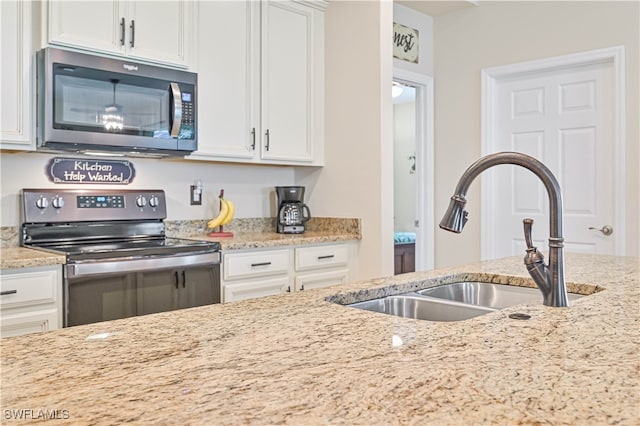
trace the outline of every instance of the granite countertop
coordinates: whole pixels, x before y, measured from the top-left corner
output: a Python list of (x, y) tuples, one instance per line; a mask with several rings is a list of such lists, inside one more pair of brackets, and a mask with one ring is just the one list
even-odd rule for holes
[(306, 231), (302, 234), (281, 234), (274, 232), (237, 232), (231, 237), (208, 236), (208, 234), (199, 234), (187, 236), (188, 238), (200, 240), (220, 242), (222, 251), (229, 250), (267, 248), (336, 242), (359, 240), (361, 235), (347, 232), (325, 231)]
[(47, 266), (59, 264), (64, 264), (66, 259), (64, 255), (50, 253), (45, 251), (21, 247), (7, 247), (3, 248), (0, 248), (0, 270), (42, 266)]
[[(193, 233), (188, 232), (172, 236), (204, 241), (213, 241), (220, 242), (222, 250), (230, 250), (279, 247), (336, 242), (361, 240), (360, 232), (349, 229), (332, 229), (307, 231), (302, 234), (280, 234), (263, 230), (249, 231), (235, 231), (233, 237), (210, 236), (202, 231)], [(21, 247), (1, 247), (0, 252), (0, 269), (9, 269), (60, 264), (65, 264), (65, 255), (54, 254), (45, 251)]]
[[(63, 329), (41, 334), (8, 338), (1, 340), (1, 406), (5, 425), (18, 414), (12, 410), (29, 409), (32, 419), (46, 410), (77, 424), (297, 424), (355, 424), (378, 425), (409, 424), (640, 424), (640, 258), (566, 254), (566, 272), (569, 290), (594, 294), (575, 300), (569, 308), (548, 308), (539, 303), (516, 306), (463, 321), (442, 323), (407, 319), (345, 307), (324, 299), (358, 300), (365, 296), (436, 285), (457, 278), (480, 279), (532, 286), (520, 257), (472, 264), (232, 303), (208, 306)], [(507, 318), (513, 312), (528, 313), (532, 319), (523, 321)]]

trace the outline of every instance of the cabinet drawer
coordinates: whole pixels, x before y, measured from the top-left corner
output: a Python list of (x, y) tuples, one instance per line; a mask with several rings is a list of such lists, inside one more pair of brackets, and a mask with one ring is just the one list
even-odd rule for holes
[(47, 268), (47, 270), (33, 271), (29, 272), (21, 271), (18, 273), (9, 273), (3, 272), (0, 276), (0, 307), (5, 308), (16, 307), (55, 302), (57, 293), (58, 277), (57, 272)]
[(346, 245), (342, 244), (338, 245), (332, 245), (295, 248), (295, 263), (296, 271), (300, 271), (325, 268), (346, 265), (348, 261), (348, 249)]
[(246, 253), (223, 254), (223, 275), (225, 280), (230, 280), (244, 278), (249, 278), (273, 275), (282, 274), (287, 274), (289, 269), (289, 250), (270, 250), (265, 251)]

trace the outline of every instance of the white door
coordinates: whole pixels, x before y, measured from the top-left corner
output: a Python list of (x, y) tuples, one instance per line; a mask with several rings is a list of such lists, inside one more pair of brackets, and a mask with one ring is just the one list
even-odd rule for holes
[[(493, 132), (491, 151), (514, 151), (526, 153), (545, 163), (558, 179), (563, 194), (563, 206), (565, 251), (586, 253), (615, 254), (616, 240), (621, 234), (622, 224), (616, 221), (618, 199), (625, 193), (616, 188), (616, 168), (623, 165), (616, 164), (615, 145), (615, 75), (612, 61), (573, 66), (568, 68), (544, 70), (497, 80), (493, 88), (493, 106), (489, 107)], [(483, 201), (493, 235), (485, 235), (491, 243), (483, 253), (484, 258), (523, 254), (525, 248), (522, 219), (527, 217), (534, 218), (533, 234), (534, 244), (547, 252), (549, 229), (549, 205), (547, 193), (539, 179), (532, 172), (517, 166), (497, 166), (492, 170)]]

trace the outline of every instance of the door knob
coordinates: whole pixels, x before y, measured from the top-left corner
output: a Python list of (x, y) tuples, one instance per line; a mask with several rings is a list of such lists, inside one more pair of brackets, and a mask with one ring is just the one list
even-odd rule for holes
[(590, 227), (587, 229), (591, 230), (595, 230), (600, 231), (603, 235), (608, 236), (612, 234), (613, 233), (613, 229), (611, 226), (607, 225), (606, 225), (601, 228)]

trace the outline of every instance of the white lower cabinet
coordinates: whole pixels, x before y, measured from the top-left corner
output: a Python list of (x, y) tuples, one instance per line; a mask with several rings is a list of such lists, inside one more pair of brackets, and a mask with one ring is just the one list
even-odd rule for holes
[(62, 327), (62, 265), (49, 266), (3, 270), (0, 274), (0, 337), (6, 337), (57, 329)]
[(32, 138), (32, 131), (35, 127), (33, 117), (32, 83), (33, 73), (31, 61), (32, 2), (27, 0), (2, 0), (0, 4), (0, 40), (2, 40), (0, 52), (0, 61), (2, 68), (0, 75), (0, 137), (0, 149), (15, 150), (35, 150), (35, 142)]
[(356, 255), (351, 251), (355, 245), (348, 243), (309, 246), (272, 249), (248, 250), (232, 250), (223, 253), (222, 272), (222, 299), (223, 303), (296, 291), (300, 291), (329, 286), (348, 282), (350, 275), (350, 259)]
[(224, 294), (223, 299), (224, 303), (267, 296), (284, 293), (290, 288), (289, 277), (287, 276), (277, 278), (254, 280), (256, 281), (243, 281), (224, 285)]
[(346, 283), (349, 278), (349, 270), (345, 268), (346, 269), (339, 269), (334, 271), (313, 273), (300, 274), (295, 277), (295, 291), (311, 290), (312, 289), (326, 287), (333, 285)]

